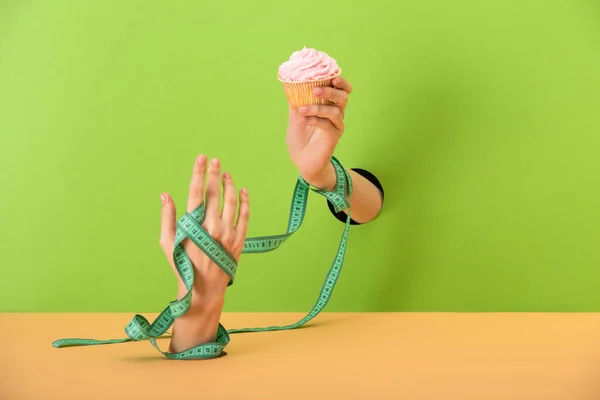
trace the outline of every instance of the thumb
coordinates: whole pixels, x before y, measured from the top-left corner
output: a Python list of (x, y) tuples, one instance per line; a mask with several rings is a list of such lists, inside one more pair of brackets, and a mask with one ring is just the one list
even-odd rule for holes
[(173, 254), (176, 230), (176, 210), (175, 205), (171, 197), (166, 193), (162, 193), (161, 196), (162, 209), (161, 214), (161, 226), (159, 243), (169, 262), (174, 269)]

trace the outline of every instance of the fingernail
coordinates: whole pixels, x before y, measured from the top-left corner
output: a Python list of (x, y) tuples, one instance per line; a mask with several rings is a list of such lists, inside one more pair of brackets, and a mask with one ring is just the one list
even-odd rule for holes
[(298, 110), (302, 113), (307, 113), (309, 111), (309, 107), (305, 106), (302, 107)]
[(230, 179), (230, 174), (226, 172), (224, 173), (223, 174), (223, 178), (228, 179)]
[(160, 197), (161, 199), (161, 204), (163, 204), (164, 205), (166, 201), (166, 196), (163, 194), (162, 193)]
[(323, 93), (324, 91), (325, 90), (321, 87), (316, 87), (314, 88), (313, 89), (313, 93), (317, 95), (319, 95)]
[(243, 188), (242, 187), (241, 192), (242, 194), (247, 195), (248, 193), (247, 189)]
[(211, 165), (216, 167), (217, 165), (218, 167), (219, 161), (219, 160), (215, 158), (211, 160)]
[(308, 118), (306, 117), (302, 117), (301, 120), (301, 122), (307, 122), (308, 120)]
[(205, 155), (201, 155), (197, 158), (197, 162), (200, 164), (204, 164), (206, 161), (206, 157)]

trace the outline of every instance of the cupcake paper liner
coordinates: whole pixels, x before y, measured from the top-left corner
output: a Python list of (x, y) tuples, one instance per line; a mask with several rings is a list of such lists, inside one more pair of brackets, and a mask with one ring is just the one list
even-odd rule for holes
[(334, 104), (331, 102), (314, 96), (311, 89), (318, 86), (325, 87), (333, 87), (332, 82), (333, 78), (331, 79), (298, 83), (288, 82), (282, 82), (288, 100), (292, 108), (296, 109), (304, 105), (321, 104)]

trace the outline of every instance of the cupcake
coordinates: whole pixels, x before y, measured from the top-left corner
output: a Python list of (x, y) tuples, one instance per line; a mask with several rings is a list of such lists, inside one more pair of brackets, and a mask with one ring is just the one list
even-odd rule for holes
[(332, 102), (318, 98), (312, 94), (312, 88), (318, 86), (327, 86), (331, 87), (333, 78), (339, 76), (342, 72), (336, 61), (324, 52), (309, 48), (304, 47), (302, 50), (293, 52), (289, 59), (280, 65), (278, 71), (278, 79), (283, 84), (286, 95), (291, 106), (295, 109), (303, 105), (316, 104), (329, 104)]

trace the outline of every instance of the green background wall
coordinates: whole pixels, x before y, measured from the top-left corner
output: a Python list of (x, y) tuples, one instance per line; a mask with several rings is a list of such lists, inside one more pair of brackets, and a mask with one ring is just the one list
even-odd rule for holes
[[(600, 3), (593, 0), (516, 0), (296, 1), (65, 1), (1, 0), (0, 5), (0, 311), (158, 311), (174, 298), (175, 279), (158, 246), (160, 191), (170, 191), (183, 211), (192, 162), (201, 151), (220, 158), (239, 184), (249, 188), (252, 200), (250, 236), (283, 233), (296, 174), (285, 149), (286, 102), (276, 75), (278, 65), (303, 45), (321, 49), (336, 57), (355, 88), (347, 113), (347, 129), (336, 154), (346, 165), (369, 169), (380, 177), (387, 193), (384, 211), (374, 223), (352, 229), (346, 263), (328, 311), (600, 311), (600, 160)], [(235, 285), (229, 288), (225, 311), (302, 311), (311, 308), (335, 252), (343, 226), (329, 214), (323, 199), (313, 194), (303, 228), (276, 253), (243, 257)]]

